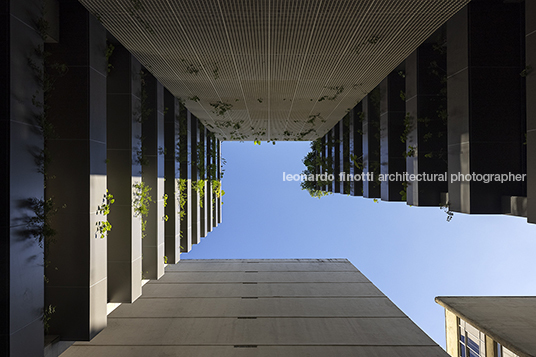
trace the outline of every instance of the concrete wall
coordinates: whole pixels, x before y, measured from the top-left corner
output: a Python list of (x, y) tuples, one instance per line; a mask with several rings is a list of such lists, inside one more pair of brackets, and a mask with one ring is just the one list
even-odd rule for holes
[(436, 302), (447, 310), (447, 347), (452, 356), (459, 356), (456, 354), (452, 354), (455, 350), (453, 346), (454, 340), (459, 338), (456, 331), (452, 326), (455, 317), (462, 319), (486, 335), (486, 356), (494, 356), (495, 348), (491, 348), (494, 340), (511, 351), (522, 357), (536, 356), (536, 342), (534, 338), (534, 333), (536, 317), (536, 297), (530, 296), (495, 296), (467, 297), (459, 296), (457, 297), (436, 297)]
[(99, 356), (145, 356), (149, 353), (168, 354), (233, 356), (242, 355), (269, 356), (375, 356), (390, 357), (399, 356), (442, 357), (449, 356), (423, 332), (361, 273), (345, 259), (291, 259), (287, 260), (183, 260), (176, 265), (169, 265), (163, 279), (145, 284), (143, 297), (133, 304), (121, 306), (109, 316), (109, 327), (89, 343), (77, 343), (66, 352), (65, 356), (90, 356), (98, 352)]

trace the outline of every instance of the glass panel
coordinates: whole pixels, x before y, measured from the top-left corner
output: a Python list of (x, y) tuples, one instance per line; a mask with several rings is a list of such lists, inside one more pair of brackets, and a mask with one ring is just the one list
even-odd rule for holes
[(502, 347), (503, 351), (503, 357), (518, 357), (518, 355), (512, 352), (505, 347), (504, 346)]
[(479, 344), (472, 339), (472, 338), (468, 336), (468, 339), (467, 344), (469, 348), (473, 350), (478, 354), (480, 350), (479, 345)]
[(460, 356), (462, 357), (466, 357), (466, 352), (465, 350), (466, 348), (464, 344), (460, 343)]
[(479, 353), (476, 353), (471, 350), (469, 350), (469, 357), (480, 357)]

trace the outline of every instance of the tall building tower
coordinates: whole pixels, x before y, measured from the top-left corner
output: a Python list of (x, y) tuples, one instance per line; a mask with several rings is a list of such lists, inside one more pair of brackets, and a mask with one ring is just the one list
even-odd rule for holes
[(127, 356), (131, 357), (164, 356), (317, 356), (445, 357), (449, 356), (399, 309), (357, 269), (347, 259), (300, 259), (262, 260), (183, 260), (175, 265), (168, 265), (164, 276), (159, 281), (151, 281), (144, 286), (143, 294), (135, 303), (122, 305), (109, 315), (107, 328), (89, 342), (77, 342), (61, 356), (70, 357), (97, 356)]

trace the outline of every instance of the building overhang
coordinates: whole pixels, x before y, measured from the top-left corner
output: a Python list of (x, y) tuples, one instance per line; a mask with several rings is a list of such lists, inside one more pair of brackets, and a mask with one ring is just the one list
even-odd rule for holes
[(183, 100), (188, 109), (222, 140), (311, 140), (322, 136), (412, 52), (470, 0), (323, 0), (300, 1), (291, 0), (79, 0), (83, 5), (98, 18), (110, 33), (121, 43), (172, 93)]
[(510, 296), (488, 296), (476, 297), (473, 296), (469, 297), (436, 297), (435, 301), (447, 310), (469, 323), (513, 352), (521, 356), (536, 356), (536, 339), (534, 338), (536, 330), (536, 297), (530, 296), (522, 296), (518, 297)]

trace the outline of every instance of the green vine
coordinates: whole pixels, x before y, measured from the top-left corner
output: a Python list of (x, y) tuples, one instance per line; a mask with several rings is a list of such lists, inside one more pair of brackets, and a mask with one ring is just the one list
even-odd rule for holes
[(520, 72), (520, 76), (524, 78), (530, 75), (533, 71), (533, 70), (532, 66), (528, 65)]
[(413, 129), (413, 119), (410, 114), (409, 112), (405, 114), (404, 121), (404, 128), (403, 132), (400, 137), (401, 142), (406, 143), (408, 139), (408, 135), (410, 134)]
[(213, 112), (217, 115), (220, 116), (224, 116), (224, 114), (228, 111), (232, 109), (232, 104), (227, 103), (220, 101), (216, 101), (218, 102), (208, 103), (214, 108)]
[(110, 73), (113, 68), (114, 68), (112, 64), (108, 62), (110, 61), (109, 60), (112, 55), (114, 51), (115, 47), (112, 43), (108, 43), (107, 47), (106, 48), (105, 55), (107, 66), (107, 72)]
[(56, 311), (56, 307), (52, 305), (48, 305), (48, 306), (43, 308), (43, 314), (42, 316), (43, 326), (45, 333), (47, 333), (50, 327), (50, 321), (52, 317), (52, 316)]
[(344, 87), (342, 86), (336, 86), (334, 87), (324, 87), (327, 89), (331, 90), (335, 90), (335, 92), (333, 95), (329, 96), (325, 95), (318, 99), (318, 102), (321, 102), (325, 100), (333, 101), (336, 100), (339, 95), (344, 91)]
[[(103, 204), (98, 206), (96, 211), (96, 215), (101, 215), (106, 216), (110, 214), (110, 207), (115, 201), (112, 194), (110, 194), (107, 189), (105, 195), (104, 193)], [(111, 232), (112, 226), (107, 219), (96, 222), (97, 229), (97, 233), (100, 237), (102, 239), (106, 237), (108, 232)]]
[(412, 146), (408, 146), (408, 150), (403, 153), (404, 158), (412, 157), (416, 157), (415, 156), (417, 152), (417, 147)]
[(153, 35), (155, 34), (155, 33), (151, 25), (144, 20), (143, 19), (140, 15), (141, 11), (142, 12), (146, 13), (146, 10), (143, 5), (141, 1), (142, 0), (130, 0), (131, 5), (132, 5), (129, 9), (130, 16), (132, 17), (139, 22), (142, 27), (144, 27), (147, 32)]
[[(164, 208), (166, 208), (168, 203), (167, 204), (168, 196), (169, 195), (165, 194), (163, 196), (163, 200)], [(165, 214), (162, 218), (165, 222), (167, 222), (169, 218), (168, 215)]]
[(145, 184), (145, 182), (140, 182), (133, 185), (134, 190), (133, 195), (133, 199), (134, 217), (140, 217), (141, 219), (142, 238), (144, 238), (146, 229), (147, 221), (143, 216), (147, 217), (149, 213), (149, 206), (152, 201), (152, 197), (148, 194), (152, 189), (151, 187)]
[(205, 193), (205, 180), (199, 179), (201, 180), (193, 181), (192, 182), (192, 187), (198, 194), (199, 192), (199, 204), (200, 208), (203, 208), (203, 201)]
[(187, 191), (186, 193), (187, 187), (187, 179), (180, 178), (179, 181), (179, 187), (178, 189), (179, 193), (178, 197), (179, 201), (179, 212), (178, 212), (180, 219), (180, 221), (182, 221), (186, 214), (184, 208), (187, 201)]
[(407, 201), (407, 194), (408, 182), (406, 181), (401, 183), (403, 188), (399, 193), (402, 201)]
[[(301, 174), (306, 176), (313, 175), (316, 179), (317, 169), (321, 168), (322, 172), (319, 174), (324, 174), (326, 179), (329, 174), (333, 174), (333, 159), (330, 157), (324, 157), (320, 154), (323, 151), (324, 145), (321, 138), (311, 142), (311, 151), (306, 155), (302, 161), (306, 168)], [(322, 187), (331, 184), (331, 180), (323, 180), (319, 176), (320, 180), (306, 180), (301, 182), (300, 185), (301, 189), (307, 191), (311, 197), (320, 198), (331, 194), (331, 192), (323, 191)], [(335, 140), (327, 142), (327, 146), (330, 150), (336, 143)]]
[(138, 75), (139, 75), (141, 87), (140, 92), (140, 103), (136, 111), (135, 116), (138, 123), (142, 124), (148, 120), (152, 114), (153, 110), (148, 104), (148, 96), (147, 83), (146, 81), (147, 73), (141, 69)]

